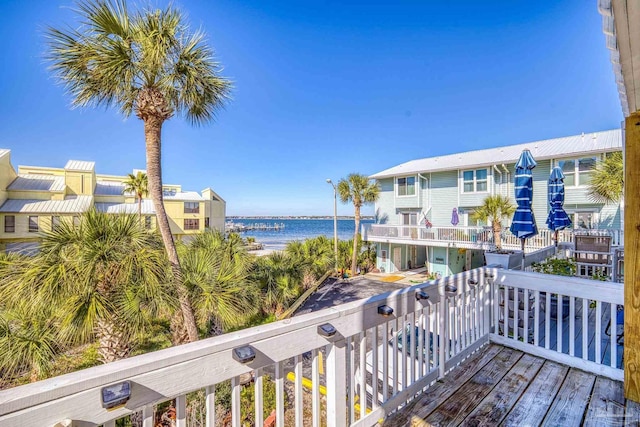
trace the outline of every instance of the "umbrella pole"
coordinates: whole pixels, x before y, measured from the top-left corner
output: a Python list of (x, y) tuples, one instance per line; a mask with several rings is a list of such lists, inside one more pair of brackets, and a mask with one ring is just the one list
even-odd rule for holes
[(558, 243), (558, 230), (556, 230), (554, 231), (555, 237), (555, 243), (556, 251), (557, 253)]
[(522, 258), (521, 271), (524, 271), (525, 267), (525, 254), (524, 250), (525, 244), (525, 239), (523, 238), (522, 237), (521, 242), (522, 254), (523, 252)]

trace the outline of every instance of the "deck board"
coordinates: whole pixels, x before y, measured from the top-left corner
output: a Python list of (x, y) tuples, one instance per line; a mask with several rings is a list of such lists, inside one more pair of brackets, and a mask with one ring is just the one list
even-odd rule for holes
[(550, 361), (546, 361), (535, 378), (525, 392), (514, 406), (500, 426), (518, 427), (521, 426), (534, 426), (539, 424), (546, 414), (563, 382), (569, 370), (566, 366)]
[(584, 417), (584, 413), (591, 394), (596, 377), (592, 374), (587, 373), (576, 369), (570, 369), (543, 422), (542, 425), (547, 426), (563, 426), (568, 427), (581, 425)]
[(584, 427), (594, 427), (621, 426), (621, 422), (624, 418), (625, 408), (625, 400), (622, 382), (613, 381), (609, 379), (597, 377), (585, 418)]
[(416, 398), (409, 404), (385, 420), (384, 426), (494, 426), (605, 426), (640, 425), (640, 404), (624, 400), (622, 383), (608, 379), (516, 350), (490, 344), (481, 349)]
[(534, 379), (544, 363), (544, 359), (526, 354), (525, 354), (499, 383), (485, 398), (464, 420), (460, 426), (479, 426), (498, 425), (508, 413), (527, 387)]
[(509, 349), (510, 351), (503, 351), (488, 363), (467, 382), (460, 387), (452, 396), (440, 405), (429, 415), (425, 419), (428, 425), (456, 425), (463, 421), (467, 414), (471, 411), (489, 394), (496, 384), (500, 382), (508, 371), (521, 359), (523, 353), (517, 350)]

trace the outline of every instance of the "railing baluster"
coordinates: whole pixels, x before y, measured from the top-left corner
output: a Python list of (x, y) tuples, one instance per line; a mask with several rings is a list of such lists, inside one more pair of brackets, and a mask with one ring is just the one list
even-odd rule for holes
[(509, 314), (508, 316), (509, 306), (509, 286), (504, 285), (506, 286), (503, 286), (503, 332), (505, 337), (508, 338), (509, 325), (508, 324)]
[(529, 340), (529, 306), (530, 302), (529, 295), (529, 289), (525, 288), (523, 292), (523, 305), (524, 309), (523, 318), (523, 338), (525, 343), (530, 343)]
[(539, 347), (540, 319), (540, 291), (534, 291), (534, 345)]
[(241, 388), (240, 384), (239, 377), (236, 376), (231, 379), (231, 401), (232, 405), (231, 409), (232, 419), (232, 427), (241, 427), (241, 401), (240, 396)]
[(390, 373), (388, 372), (389, 356), (389, 348), (388, 344), (389, 336), (389, 322), (384, 322), (383, 330), (384, 334), (382, 338), (382, 344), (383, 352), (382, 356), (383, 360), (383, 370), (382, 374), (383, 384), (382, 397), (383, 395), (383, 401), (386, 401), (388, 396), (388, 378)]
[(558, 293), (557, 298), (557, 317), (556, 321), (557, 345), (556, 351), (562, 353), (563, 351), (563, 295)]
[[(348, 386), (348, 399), (349, 419), (350, 423), (355, 422), (355, 384), (354, 375), (347, 376)], [(355, 337), (348, 337), (346, 339), (348, 359), (349, 360), (348, 364), (351, 373), (355, 372)], [(365, 366), (362, 362), (362, 357), (360, 357), (360, 377), (359, 386), (361, 391), (363, 389), (362, 384), (363, 383), (362, 378), (366, 377), (366, 370)], [(362, 347), (360, 347), (360, 356), (362, 356)]]
[(303, 385), (302, 387), (303, 372), (302, 355), (298, 355), (294, 357), (294, 366), (295, 380), (294, 389), (295, 419), (296, 425), (302, 425), (303, 421)]
[(326, 380), (327, 394), (327, 426), (341, 426), (345, 424), (346, 420), (346, 382), (344, 375), (346, 368), (346, 343), (344, 339), (333, 343), (327, 346)]
[[(371, 336), (372, 340), (372, 408), (377, 408), (378, 396), (378, 381), (379, 377), (378, 358), (378, 326), (372, 328), (372, 332)], [(361, 399), (366, 399), (366, 390), (361, 390)]]
[(514, 295), (514, 337), (513, 339), (517, 341), (518, 340), (519, 318), (519, 288), (514, 287), (513, 289)]
[(500, 307), (500, 297), (499, 292), (501, 285), (494, 281), (492, 287), (493, 285), (493, 303), (494, 325), (494, 332), (496, 335), (500, 335), (499, 317)]
[(408, 360), (410, 361), (408, 369), (408, 376), (407, 385), (411, 385), (416, 381), (415, 377), (416, 371), (415, 360), (416, 362), (416, 346), (418, 337), (414, 335), (414, 331), (418, 330), (418, 335), (421, 335), (420, 327), (416, 329), (415, 315), (415, 311), (408, 314), (408, 321), (410, 325), (410, 338), (405, 346), (410, 345), (409, 356)]
[[(320, 386), (319, 359), (319, 349), (313, 349), (312, 352), (312, 427), (320, 427), (320, 394), (319, 390)], [(366, 374), (363, 370), (362, 375)]]
[[(254, 389), (254, 401), (256, 426), (262, 426), (264, 423), (264, 383), (263, 372), (261, 368), (255, 370)], [(207, 427), (215, 427), (215, 423), (212, 423), (211, 426), (208, 425)]]
[(181, 395), (176, 398), (176, 427), (186, 427), (186, 395)]
[(546, 291), (545, 319), (545, 349), (550, 349), (550, 333), (551, 327), (550, 329), (551, 317), (551, 293)]
[(393, 323), (393, 333), (392, 340), (393, 344), (392, 361), (392, 369), (393, 393), (394, 395), (398, 393), (398, 380), (399, 382), (398, 373), (398, 335), (400, 326), (398, 325), (401, 323), (398, 318), (397, 318), (392, 321)]
[(443, 285), (438, 286), (440, 300), (437, 311), (437, 325), (439, 325), (438, 340), (438, 361), (439, 379), (444, 378), (445, 372), (446, 353), (448, 346), (449, 336), (448, 335), (449, 328), (446, 321), (448, 317), (447, 310), (447, 303)]
[(284, 390), (284, 371), (283, 367), (282, 362), (279, 361), (275, 363), (275, 368), (276, 400), (276, 427), (284, 427), (284, 397), (285, 399)]
[(596, 301), (596, 314), (595, 337), (595, 362), (599, 364), (601, 363), (601, 344), (602, 322), (602, 301)]
[(570, 309), (569, 318), (569, 353), (571, 356), (575, 356), (575, 297), (571, 296), (569, 302), (569, 311)]
[(425, 353), (426, 355), (428, 350), (428, 346), (429, 345), (425, 346), (425, 338), (429, 336), (427, 320), (428, 306), (423, 308), (419, 312), (419, 322), (417, 342), (417, 346), (418, 352), (417, 356), (418, 362), (418, 370), (414, 378), (415, 382), (420, 380), (424, 374), (424, 364), (429, 362), (428, 355), (425, 362)]
[(582, 357), (584, 360), (588, 360), (588, 337), (589, 331), (588, 327), (589, 309), (589, 300), (583, 297), (582, 302)]
[(616, 369), (617, 365), (617, 304), (610, 304), (611, 309), (610, 332), (610, 366)]
[(148, 405), (144, 406), (142, 411), (143, 423), (143, 427), (154, 427), (154, 421), (153, 419), (154, 409), (153, 405)]
[[(360, 404), (360, 419), (364, 418), (366, 414), (367, 403), (366, 392), (366, 369), (363, 368), (366, 366), (366, 354), (367, 350), (366, 335), (363, 331), (360, 334), (360, 340), (359, 347), (360, 365), (362, 370), (362, 374), (360, 380), (360, 387), (361, 393), (359, 402)], [(378, 368), (376, 365), (372, 365), (372, 374), (378, 370)]]

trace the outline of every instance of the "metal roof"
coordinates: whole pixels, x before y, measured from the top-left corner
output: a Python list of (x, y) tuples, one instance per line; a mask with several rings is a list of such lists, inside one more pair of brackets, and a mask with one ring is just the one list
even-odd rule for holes
[(620, 128), (612, 130), (532, 142), (520, 144), (466, 152), (434, 157), (413, 160), (371, 175), (370, 178), (375, 179), (419, 173), (424, 173), (449, 170), (455, 170), (497, 164), (511, 164), (516, 162), (523, 149), (529, 149), (536, 160), (573, 157), (591, 153), (618, 151), (622, 150), (622, 137)]
[(168, 200), (172, 200), (195, 201), (202, 201), (207, 200), (198, 193), (194, 191), (180, 191), (180, 192), (165, 190), (163, 193), (163, 199)]
[(96, 184), (94, 193), (95, 195), (114, 196), (121, 196), (124, 194), (124, 190), (125, 186), (122, 182), (102, 181), (97, 181)]
[[(101, 203), (95, 203), (96, 210), (110, 214), (138, 214), (138, 203)], [(141, 208), (141, 213), (144, 215), (155, 215), (156, 211), (152, 200), (148, 199), (143, 199)]]
[(11, 152), (10, 151), (9, 149), (0, 149), (0, 157), (2, 157), (7, 154)]
[(92, 196), (85, 196), (69, 196), (63, 200), (33, 200), (11, 199), (6, 200), (0, 207), (0, 212), (7, 213), (82, 213), (86, 211), (91, 207), (92, 201)]
[(65, 180), (63, 176), (32, 174), (21, 174), (8, 186), (8, 190), (16, 190), (20, 191), (24, 190), (39, 191), (61, 192), (65, 190)]
[(95, 168), (95, 162), (87, 161), (69, 160), (65, 166), (64, 168), (65, 170), (84, 171), (93, 171)]

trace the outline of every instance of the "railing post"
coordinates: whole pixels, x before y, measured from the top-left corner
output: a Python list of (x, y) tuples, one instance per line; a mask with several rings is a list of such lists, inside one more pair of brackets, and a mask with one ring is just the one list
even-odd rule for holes
[(346, 340), (342, 339), (327, 346), (326, 367), (327, 405), (327, 425), (330, 427), (338, 427), (346, 425), (346, 398), (347, 394), (346, 389)]

